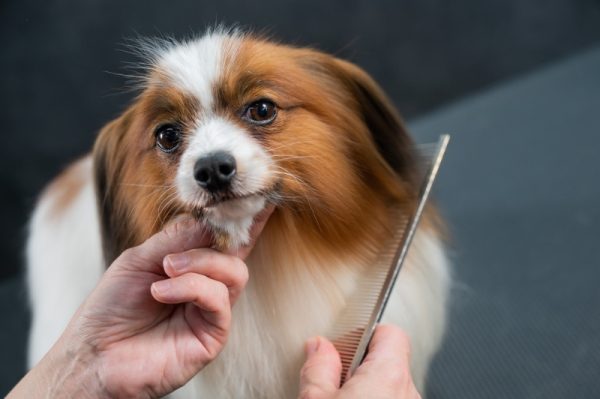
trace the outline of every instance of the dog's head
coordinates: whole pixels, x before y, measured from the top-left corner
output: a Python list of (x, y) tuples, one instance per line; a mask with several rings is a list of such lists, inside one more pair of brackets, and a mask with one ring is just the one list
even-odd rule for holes
[(148, 47), (148, 63), (140, 96), (122, 115), (103, 129), (94, 150), (96, 180), (107, 261), (111, 260), (122, 250), (141, 241), (161, 228), (163, 224), (179, 214), (193, 214), (213, 228), (221, 246), (236, 247), (246, 242), (253, 217), (269, 202), (275, 202), (279, 212), (287, 212), (319, 235), (349, 233), (369, 207), (386, 197), (400, 199), (412, 194), (413, 165), (410, 140), (399, 117), (381, 90), (365, 72), (350, 63), (311, 49), (289, 47), (239, 33), (212, 32), (198, 39), (179, 43), (159, 43)]

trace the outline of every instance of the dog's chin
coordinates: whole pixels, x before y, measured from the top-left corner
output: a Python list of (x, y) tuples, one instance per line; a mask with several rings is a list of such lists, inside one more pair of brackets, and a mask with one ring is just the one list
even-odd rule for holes
[(254, 218), (266, 206), (266, 199), (264, 195), (256, 194), (241, 198), (235, 198), (220, 202), (208, 207), (204, 207), (202, 211), (202, 217), (205, 223), (213, 230), (215, 237), (215, 246), (219, 249), (223, 250), (228, 249), (236, 249), (248, 244), (250, 240), (250, 231)]

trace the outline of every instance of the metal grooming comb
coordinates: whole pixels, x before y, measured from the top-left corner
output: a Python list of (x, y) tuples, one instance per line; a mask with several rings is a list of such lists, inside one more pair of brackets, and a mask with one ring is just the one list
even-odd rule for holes
[(381, 320), (387, 303), (409, 249), (413, 238), (449, 141), (450, 135), (441, 135), (437, 143), (419, 145), (417, 149), (423, 164), (421, 169), (424, 173), (421, 177), (421, 186), (417, 204), (412, 214), (408, 215), (398, 215), (398, 227), (385, 251), (379, 254), (378, 259), (361, 280), (357, 294), (352, 297), (336, 323), (334, 329), (329, 335), (341, 356), (342, 364), (342, 384), (349, 378), (363, 360), (376, 326)]

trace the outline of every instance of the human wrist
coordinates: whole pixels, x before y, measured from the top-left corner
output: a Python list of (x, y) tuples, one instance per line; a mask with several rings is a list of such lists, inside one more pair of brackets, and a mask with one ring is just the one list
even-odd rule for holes
[(94, 355), (91, 347), (75, 337), (65, 333), (34, 369), (34, 379), (42, 384), (37, 391), (36, 397), (67, 398), (75, 397), (80, 398), (109, 398), (99, 375), (99, 367), (97, 359)]
[(91, 351), (86, 349), (82, 350), (82, 344), (68, 341), (62, 337), (34, 368), (30, 370), (8, 395), (8, 399), (25, 398), (69, 398), (73, 397), (82, 398), (105, 398), (109, 397), (98, 375), (98, 368)]

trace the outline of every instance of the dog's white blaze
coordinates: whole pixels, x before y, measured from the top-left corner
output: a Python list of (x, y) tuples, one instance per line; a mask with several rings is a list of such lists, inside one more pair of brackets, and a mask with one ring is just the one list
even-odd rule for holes
[[(213, 152), (222, 151), (230, 153), (236, 160), (237, 173), (232, 185), (232, 193), (238, 196), (242, 196), (254, 193), (266, 188), (272, 161), (259, 144), (244, 129), (214, 114), (214, 89), (230, 64), (234, 62), (238, 42), (237, 37), (217, 32), (205, 36), (198, 40), (183, 43), (169, 50), (161, 56), (157, 66), (165, 73), (170, 83), (179, 89), (194, 96), (198, 100), (200, 107), (196, 127), (189, 138), (188, 146), (181, 158), (176, 177), (176, 184), (179, 195), (184, 202), (202, 206), (208, 197), (193, 179), (194, 166), (197, 160)], [(205, 213), (208, 222), (218, 228), (227, 232), (233, 246), (238, 246), (248, 242), (248, 232), (254, 216), (264, 207), (265, 199), (261, 196), (252, 196), (248, 198), (233, 201), (208, 209)]]
[(197, 98), (203, 109), (211, 109), (213, 105), (213, 88), (215, 83), (221, 75), (223, 68), (223, 63), (227, 50), (235, 50), (231, 47), (233, 42), (223, 34), (217, 33), (211, 33), (197, 40), (181, 43), (171, 48), (161, 55), (157, 67), (168, 76), (171, 83), (181, 90), (192, 95)]

